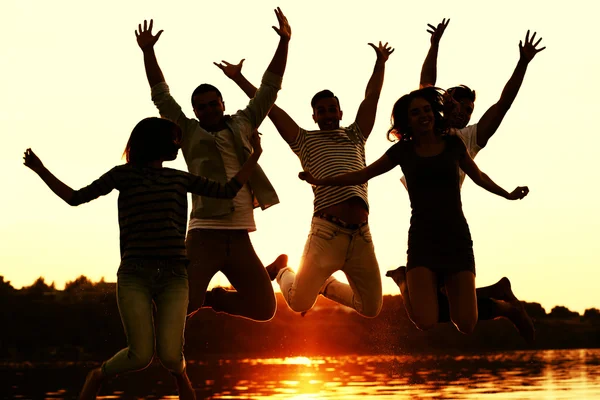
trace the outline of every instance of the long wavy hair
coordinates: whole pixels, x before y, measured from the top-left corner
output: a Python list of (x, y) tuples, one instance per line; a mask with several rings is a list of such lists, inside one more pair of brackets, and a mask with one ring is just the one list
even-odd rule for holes
[(123, 154), (126, 159), (127, 163), (143, 166), (151, 162), (168, 159), (176, 155), (180, 147), (182, 132), (178, 125), (167, 119), (153, 117), (142, 119), (135, 127), (130, 136)]
[(436, 134), (441, 135), (445, 133), (446, 129), (443, 114), (443, 90), (436, 87), (429, 87), (413, 91), (399, 98), (394, 105), (391, 116), (391, 126), (386, 134), (389, 141), (405, 140), (404, 141), (412, 140), (412, 133), (410, 128), (408, 115), (411, 102), (417, 98), (423, 98), (431, 105), (434, 116), (434, 129)]

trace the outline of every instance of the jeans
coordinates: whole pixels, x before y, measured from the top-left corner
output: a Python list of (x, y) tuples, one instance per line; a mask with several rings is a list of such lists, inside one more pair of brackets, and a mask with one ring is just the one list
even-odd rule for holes
[[(374, 317), (379, 314), (382, 304), (382, 290), (381, 277), (368, 224), (355, 230), (343, 228), (331, 222), (318, 218), (313, 218), (311, 227), (297, 274), (288, 267), (280, 270), (277, 279), (284, 297), (291, 309), (298, 312), (303, 312), (312, 308), (319, 294), (339, 303), (354, 309), (360, 314), (367, 317)], [(330, 275), (341, 269), (346, 275), (349, 285), (338, 281)]]
[(207, 288), (213, 276), (220, 271), (225, 275), (235, 290), (212, 290), (211, 295), (211, 305), (214, 311), (247, 318), (256, 321), (267, 321), (273, 318), (276, 310), (276, 302), (272, 284), (267, 272), (261, 261), (256, 254), (246, 230), (206, 229), (193, 229), (188, 232), (186, 239), (187, 254), (190, 261), (189, 271), (190, 291), (190, 303), (189, 312), (193, 312), (202, 306)]
[[(127, 346), (102, 365), (103, 372), (108, 376), (144, 369), (152, 362), (155, 350), (160, 361), (170, 372), (180, 374), (185, 369), (185, 361), (183, 353), (184, 339), (184, 332), (188, 302), (188, 289), (187, 260), (136, 259), (122, 261), (117, 274), (117, 301), (127, 340)], [(153, 302), (156, 307), (155, 317), (157, 321), (153, 321)]]

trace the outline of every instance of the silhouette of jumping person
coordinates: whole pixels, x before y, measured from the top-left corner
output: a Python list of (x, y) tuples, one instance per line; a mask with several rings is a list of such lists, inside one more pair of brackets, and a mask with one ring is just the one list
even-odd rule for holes
[[(187, 193), (218, 198), (234, 198), (252, 174), (262, 150), (257, 132), (250, 139), (253, 151), (237, 174), (225, 183), (162, 166), (163, 162), (173, 160), (177, 157), (182, 134), (180, 128), (171, 121), (154, 117), (142, 120), (133, 129), (124, 152), (127, 163), (113, 168), (91, 184), (79, 190), (73, 190), (53, 175), (30, 148), (24, 153), (24, 164), (38, 174), (53, 192), (69, 205), (76, 206), (108, 194), (115, 189), (119, 191), (118, 205), (121, 261), (117, 275), (117, 300), (128, 346), (88, 374), (79, 399), (94, 399), (106, 379), (125, 373), (146, 368), (152, 361), (155, 351), (162, 364), (174, 375), (181, 399), (196, 399), (186, 372), (186, 365), (183, 352), (185, 323), (188, 304), (188, 260), (185, 247), (185, 231), (187, 220)], [(153, 306), (156, 310), (153, 318)]]

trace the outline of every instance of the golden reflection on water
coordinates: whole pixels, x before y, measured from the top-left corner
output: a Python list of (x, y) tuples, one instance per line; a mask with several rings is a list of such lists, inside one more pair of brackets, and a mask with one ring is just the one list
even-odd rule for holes
[[(589, 399), (600, 398), (600, 349), (521, 351), (462, 356), (438, 355), (303, 357), (260, 359), (242, 359), (189, 361), (188, 371), (199, 398), (226, 399), (283, 399), (288, 400), (325, 399), (519, 399)], [(109, 382), (97, 399), (176, 399), (174, 387), (167, 372), (158, 366), (153, 366), (146, 371), (127, 375)], [(40, 376), (34, 376), (36, 368), (14, 365), (2, 371), (13, 371), (14, 380), (12, 398), (38, 398), (27, 391), (29, 384), (19, 383), (18, 377), (29, 376), (24, 382), (40, 381)], [(77, 379), (70, 382), (62, 381), (55, 386), (65, 388), (44, 391), (42, 398), (53, 399), (74, 399), (82, 383)], [(87, 369), (70, 363), (68, 372), (55, 365), (56, 374), (48, 381), (53, 382), (62, 377), (76, 375), (72, 372), (78, 368), (83, 377)], [(41, 375), (51, 370), (42, 370)]]
[(234, 390), (221, 393), (215, 391), (211, 398), (220, 399), (349, 399), (369, 398), (442, 399), (583, 399), (600, 398), (600, 350), (561, 350), (559, 351), (519, 352), (463, 356), (355, 356), (314, 358), (298, 357), (285, 359), (239, 360), (240, 364), (252, 365), (263, 371), (261, 375), (270, 377), (268, 386), (260, 378), (246, 383), (242, 391)]

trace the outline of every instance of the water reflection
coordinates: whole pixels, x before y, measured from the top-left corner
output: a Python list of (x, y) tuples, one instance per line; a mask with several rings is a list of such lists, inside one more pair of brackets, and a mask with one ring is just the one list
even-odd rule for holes
[[(577, 399), (600, 398), (600, 350), (583, 349), (515, 352), (460, 356), (439, 355), (417, 356), (378, 356), (298, 357), (279, 359), (253, 359), (189, 361), (188, 371), (200, 398), (227, 399), (357, 399), (362, 398), (393, 399)], [(30, 398), (67, 399), (74, 398), (87, 370), (79, 364), (45, 365), (3, 365), (0, 381), (2, 393), (12, 394), (9, 398)], [(141, 373), (124, 376), (109, 383), (102, 392), (101, 399), (143, 398), (158, 399), (177, 398), (169, 374), (156, 365)]]

